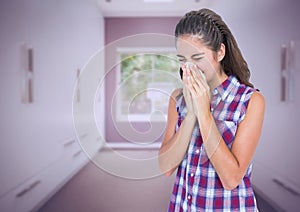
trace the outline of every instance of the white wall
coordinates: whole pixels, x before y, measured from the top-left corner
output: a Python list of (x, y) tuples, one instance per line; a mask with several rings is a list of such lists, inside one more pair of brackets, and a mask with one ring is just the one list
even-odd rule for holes
[[(0, 197), (31, 176), (41, 171), (60, 157), (60, 145), (63, 140), (75, 135), (72, 114), (72, 101), (77, 69), (83, 67), (90, 57), (100, 48), (104, 46), (104, 20), (95, 1), (91, 0), (51, 0), (47, 1), (29, 0), (1, 0), (0, 5), (0, 94), (1, 99), (0, 158)], [(20, 46), (23, 41), (34, 48), (34, 104), (21, 104), (20, 99), (19, 85), (20, 79)]]

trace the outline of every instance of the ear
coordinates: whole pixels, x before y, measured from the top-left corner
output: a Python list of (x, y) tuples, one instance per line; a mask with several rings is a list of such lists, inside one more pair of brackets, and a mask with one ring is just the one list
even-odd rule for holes
[(223, 60), (224, 57), (226, 52), (225, 46), (222, 42), (221, 45), (221, 46), (217, 53), (217, 58), (219, 62)]

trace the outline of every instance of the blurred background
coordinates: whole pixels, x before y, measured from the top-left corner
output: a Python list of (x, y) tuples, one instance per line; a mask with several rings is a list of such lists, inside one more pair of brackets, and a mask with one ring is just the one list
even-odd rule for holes
[(220, 14), (233, 33), (251, 70), (251, 82), (264, 94), (266, 101), (266, 114), (261, 138), (255, 154), (252, 179), (260, 211), (297, 211), (300, 200), (300, 143), (298, 129), (299, 120), (300, 88), (300, 48), (299, 1), (295, 0), (248, 0), (244, 1), (232, 0), (74, 0), (0, 0), (0, 95), (1, 99), (0, 156), (0, 211), (106, 211), (154, 212), (167, 211), (175, 175), (168, 178), (160, 174), (157, 165), (157, 156), (165, 128), (169, 93), (180, 85), (174, 37), (175, 25), (186, 12), (206, 7)]

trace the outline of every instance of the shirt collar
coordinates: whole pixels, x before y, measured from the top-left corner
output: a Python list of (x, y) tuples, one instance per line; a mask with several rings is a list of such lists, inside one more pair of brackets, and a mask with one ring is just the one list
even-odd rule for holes
[(224, 101), (231, 91), (239, 85), (238, 79), (235, 76), (231, 75), (228, 78), (213, 90), (213, 95), (219, 95), (223, 101)]

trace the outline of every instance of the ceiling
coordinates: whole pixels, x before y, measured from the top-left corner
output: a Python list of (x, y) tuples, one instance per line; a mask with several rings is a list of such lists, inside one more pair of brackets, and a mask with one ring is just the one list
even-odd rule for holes
[[(96, 0), (104, 17), (136, 17), (140, 16), (155, 17), (166, 17), (164, 16), (170, 17), (174, 16), (180, 17), (188, 11), (195, 10), (204, 7), (212, 8), (217, 0), (152, 0), (153, 2), (146, 2), (151, 0)], [(158, 3), (157, 1), (162, 1)]]

